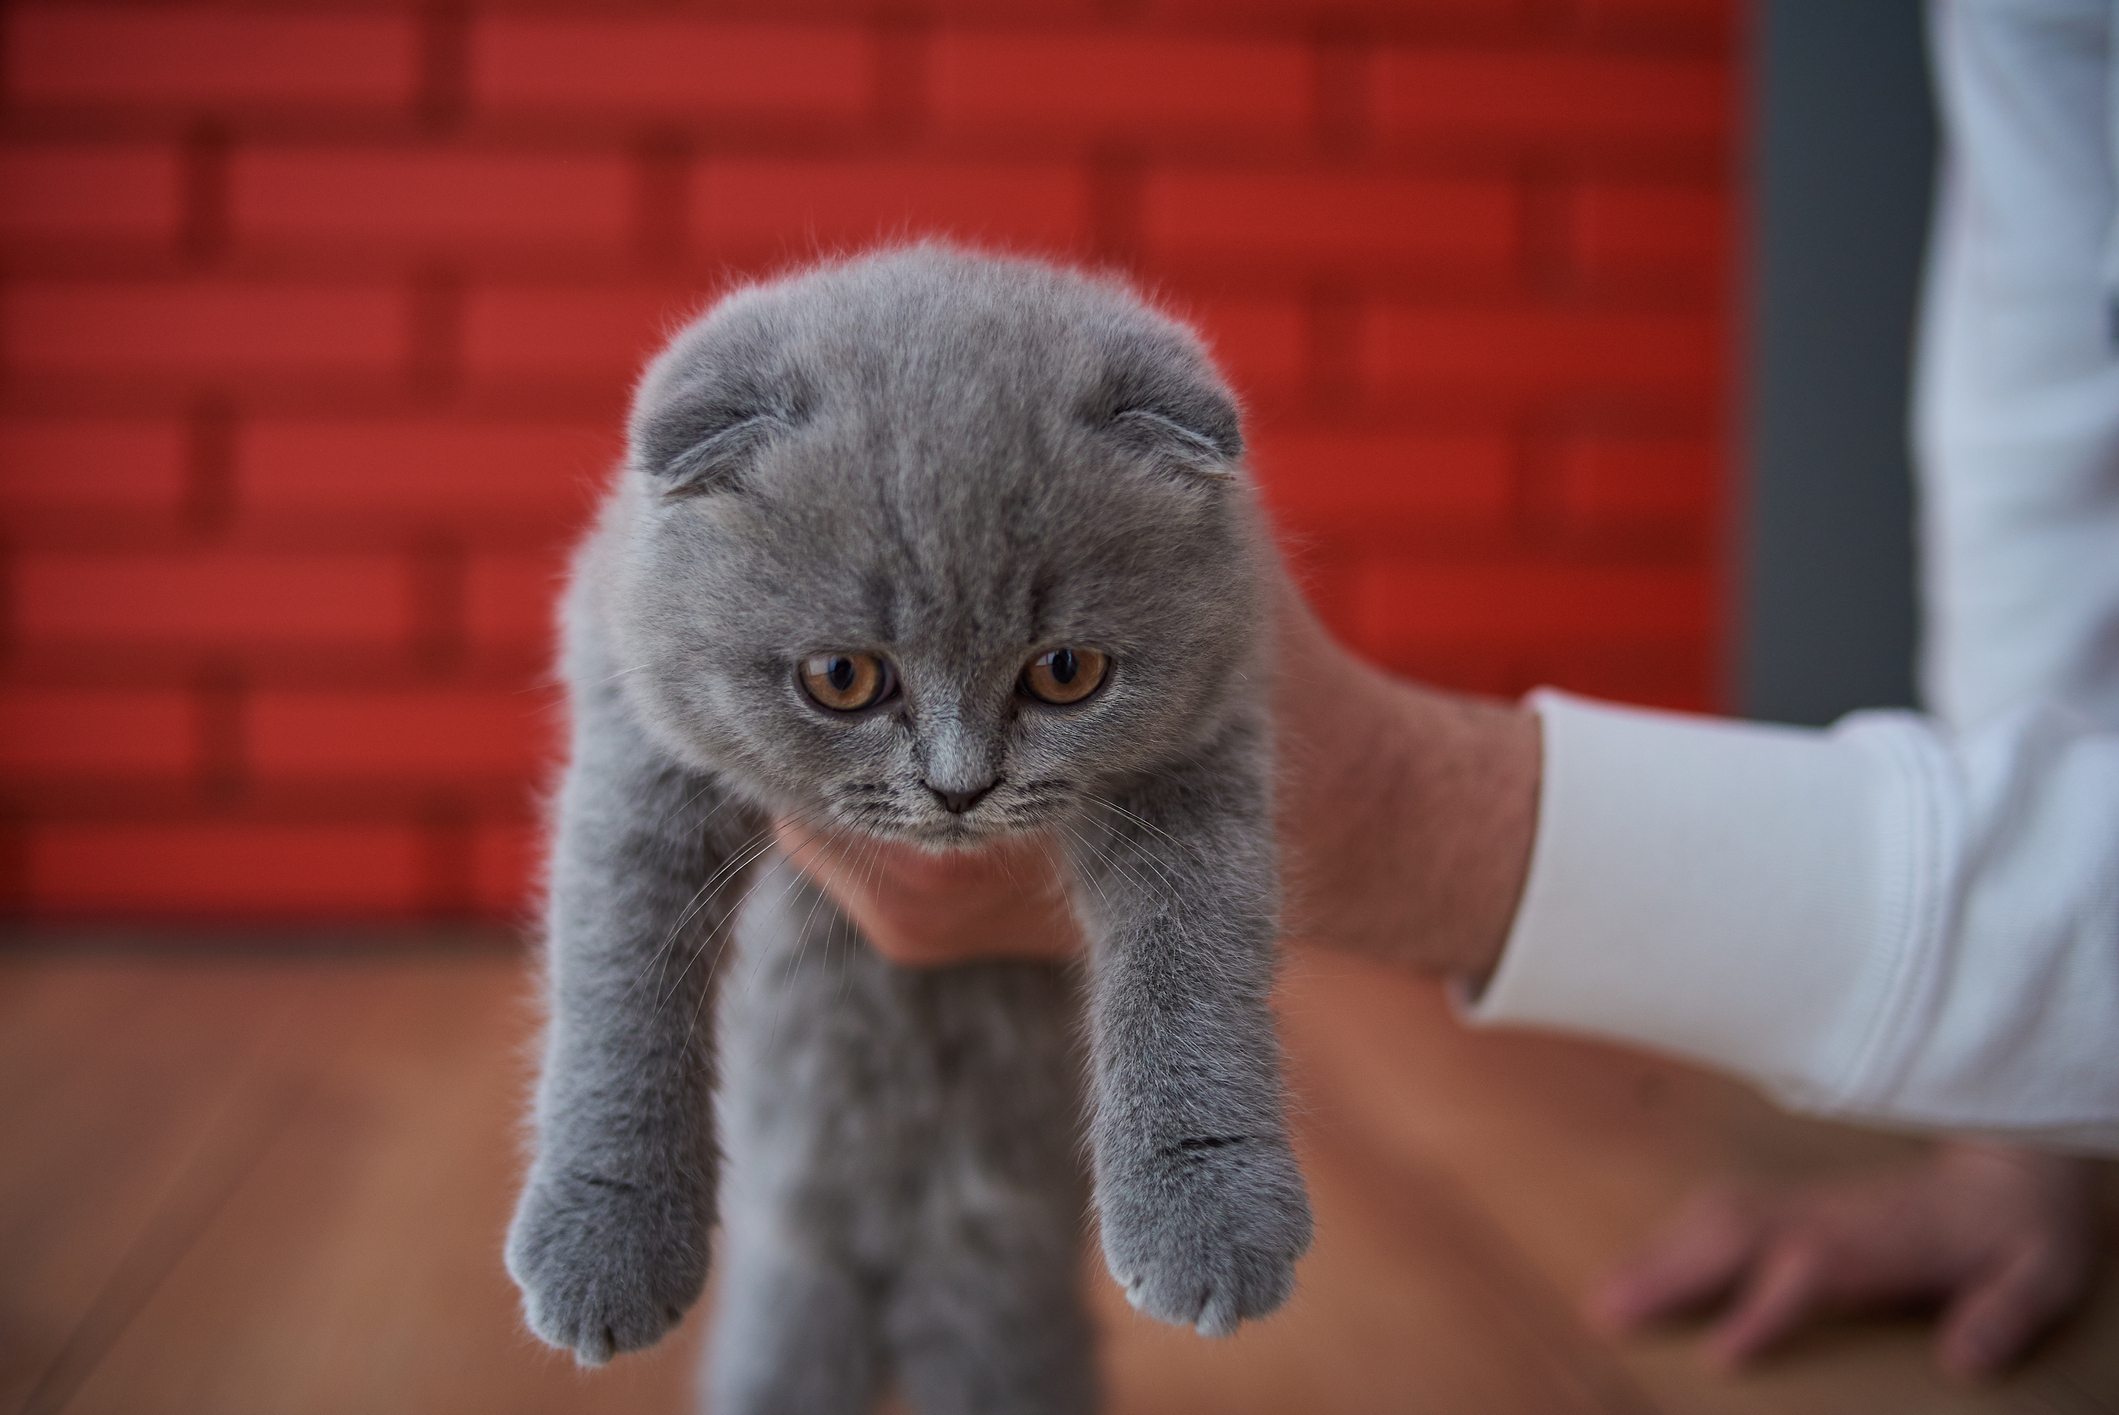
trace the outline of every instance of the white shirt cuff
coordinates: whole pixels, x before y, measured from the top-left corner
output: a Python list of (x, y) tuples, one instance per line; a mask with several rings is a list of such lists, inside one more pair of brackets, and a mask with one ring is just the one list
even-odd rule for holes
[(1526, 889), (1498, 968), (1481, 996), (1460, 1004), (1474, 1022), (1558, 1028), (1619, 1040), (1738, 1072), (1803, 1108), (1834, 1108), (1873, 1062), (1884, 1001), (1904, 989), (1913, 941), (1933, 923), (1906, 917), (1907, 853), (1919, 835), (1902, 820), (1907, 775), (1898, 735), (1845, 727), (1831, 732), (1747, 724), (1605, 705), (1542, 689), (1530, 699), (1542, 722), (1544, 752), (1537, 832)]

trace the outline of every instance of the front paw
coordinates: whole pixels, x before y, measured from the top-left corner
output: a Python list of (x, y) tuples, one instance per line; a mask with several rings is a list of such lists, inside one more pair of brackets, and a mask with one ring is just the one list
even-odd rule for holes
[(1277, 1137), (1205, 1136), (1175, 1141), (1130, 1161), (1102, 1165), (1097, 1197), (1104, 1250), (1110, 1270), (1136, 1309), (1172, 1324), (1191, 1325), (1203, 1336), (1233, 1335), (1240, 1321), (1270, 1315), (1293, 1290), (1295, 1261), (1307, 1251), (1313, 1227), (1298, 1167), (1284, 1139)]
[(523, 1292), (526, 1321), (537, 1335), (554, 1346), (571, 1349), (583, 1366), (599, 1366), (617, 1353), (649, 1346), (677, 1323), (703, 1288), (707, 1267), (707, 1231), (710, 1220), (704, 1205), (671, 1186), (627, 1182), (579, 1172), (532, 1173), (509, 1231), (505, 1255), (507, 1269)]

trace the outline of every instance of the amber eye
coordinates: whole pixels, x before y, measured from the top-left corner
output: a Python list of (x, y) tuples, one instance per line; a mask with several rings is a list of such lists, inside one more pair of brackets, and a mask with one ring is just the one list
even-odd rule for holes
[(803, 660), (800, 669), (801, 682), (810, 697), (823, 707), (850, 713), (870, 706), (886, 698), (895, 685), (894, 676), (888, 664), (874, 655), (862, 653), (816, 654)]
[(1079, 702), (1095, 691), (1104, 679), (1109, 662), (1104, 654), (1089, 648), (1059, 648), (1044, 654), (1031, 662), (1024, 670), (1021, 681), (1024, 689), (1032, 696), (1044, 702), (1061, 705)]

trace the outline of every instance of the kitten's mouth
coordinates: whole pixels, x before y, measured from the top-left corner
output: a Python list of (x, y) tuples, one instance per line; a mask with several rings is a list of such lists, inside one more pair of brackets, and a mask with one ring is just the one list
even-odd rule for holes
[(973, 825), (959, 818), (922, 823), (908, 832), (909, 838), (925, 846), (956, 849), (976, 849), (993, 844), (1015, 832), (1005, 828)]
[(975, 802), (960, 812), (923, 809), (920, 802), (898, 798), (885, 786), (862, 783), (835, 793), (827, 809), (838, 828), (881, 839), (899, 841), (937, 850), (976, 850), (1018, 837), (1041, 834), (1053, 829), (1066, 813), (1064, 802), (1049, 791), (1010, 789), (1005, 800)]

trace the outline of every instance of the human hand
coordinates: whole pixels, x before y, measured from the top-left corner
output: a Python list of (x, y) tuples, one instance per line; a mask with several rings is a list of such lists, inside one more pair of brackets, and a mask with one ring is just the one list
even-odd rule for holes
[(1770, 1191), (1719, 1187), (1703, 1194), (1595, 1292), (1588, 1306), (1593, 1322), (1615, 1334), (1701, 1304), (1722, 1303), (1723, 1314), (1704, 1340), (1709, 1359), (1733, 1369), (1781, 1342), (1813, 1314), (1928, 1300), (1943, 1304), (1935, 1356), (1944, 1371), (1961, 1379), (1994, 1375), (2024, 1354), (2037, 1336), (2083, 1297), (2092, 1266), (2095, 1224), (2087, 1161), (2000, 1145), (1952, 1140), (1907, 1164), (1846, 1179)]
[[(1282, 570), (1274, 587), (1277, 654), (1273, 695), (1279, 761), (1278, 826), (1288, 892), (1285, 924), (1294, 936), (1368, 954), (1423, 973), (1482, 977), (1496, 962), (1527, 874), (1542, 752), (1536, 720), (1520, 708), (1437, 691), (1389, 678), (1335, 643)], [(1045, 840), (1016, 841), (982, 851), (944, 854), (781, 822), (778, 836), (794, 862), (829, 893), (885, 956), (902, 965), (932, 966), (992, 957), (1057, 958), (1077, 952), (1085, 941), (1070, 910), (1057, 846)]]
[(828, 893), (880, 953), (900, 966), (936, 966), (995, 958), (1054, 960), (1072, 956), (1084, 944), (1055, 845), (1044, 837), (1017, 837), (980, 851), (932, 852), (916, 846), (837, 832), (822, 832), (782, 819), (775, 824), (776, 838), (793, 863)]

